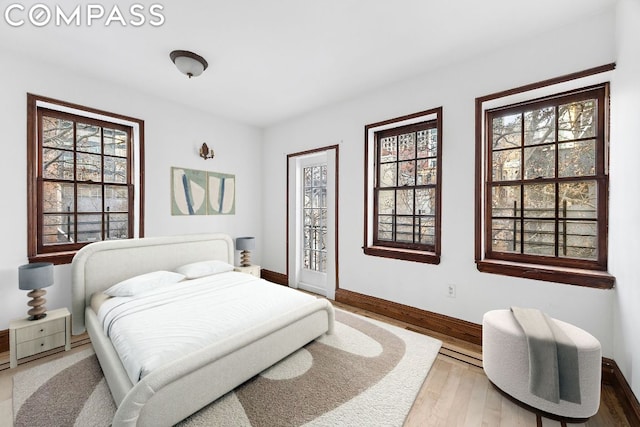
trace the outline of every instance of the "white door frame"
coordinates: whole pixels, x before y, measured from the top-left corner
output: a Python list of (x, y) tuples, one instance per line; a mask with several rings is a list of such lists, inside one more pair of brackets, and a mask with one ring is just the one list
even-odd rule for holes
[[(337, 237), (338, 217), (337, 213), (338, 187), (338, 145), (287, 155), (287, 272), (289, 286), (293, 288), (303, 288), (323, 295), (330, 299), (335, 299), (335, 291), (338, 286), (338, 246)], [(326, 161), (327, 167), (327, 226), (326, 247), (327, 251), (326, 280), (324, 290), (313, 287), (300, 286), (300, 258), (299, 254), (302, 246), (300, 235), (300, 225), (302, 218), (300, 197), (302, 193), (301, 168), (313, 160), (317, 162)]]

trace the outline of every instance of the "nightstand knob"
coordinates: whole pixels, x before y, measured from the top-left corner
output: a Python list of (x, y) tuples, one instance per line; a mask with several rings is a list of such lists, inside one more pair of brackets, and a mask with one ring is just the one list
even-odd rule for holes
[(41, 343), (41, 347), (45, 346), (44, 345), (44, 343)]
[(44, 329), (40, 329), (40, 332), (44, 332)]

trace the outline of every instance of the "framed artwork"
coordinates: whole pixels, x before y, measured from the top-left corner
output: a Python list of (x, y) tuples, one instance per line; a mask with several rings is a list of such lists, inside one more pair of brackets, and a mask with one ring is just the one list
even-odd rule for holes
[(230, 215), (235, 214), (235, 175), (173, 167), (171, 167), (171, 214), (176, 216), (187, 215)]
[(235, 177), (234, 175), (211, 172), (207, 172), (207, 211), (209, 215), (218, 214), (235, 214)]

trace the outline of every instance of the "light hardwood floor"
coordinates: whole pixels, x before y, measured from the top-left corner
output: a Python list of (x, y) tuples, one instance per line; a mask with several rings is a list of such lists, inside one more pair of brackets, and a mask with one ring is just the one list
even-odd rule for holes
[[(342, 304), (334, 303), (337, 307), (435, 337), (443, 341), (443, 346), (417, 397), (405, 423), (405, 427), (475, 426), (484, 427), (540, 426), (544, 427), (567, 426), (605, 427), (630, 426), (626, 419), (622, 408), (611, 387), (603, 385), (600, 411), (585, 423), (569, 424), (541, 417), (523, 408), (501, 394), (488, 380), (481, 366), (481, 347), (466, 342)], [(57, 353), (20, 365), (14, 370), (5, 369), (0, 371), (0, 427), (12, 427), (12, 377), (16, 373), (56, 358), (64, 357), (71, 353)], [(75, 338), (71, 352), (79, 351), (90, 346), (85, 338)], [(0, 369), (8, 365), (8, 353), (0, 354)]]
[(542, 417), (520, 406), (498, 391), (489, 381), (482, 368), (481, 347), (441, 334), (411, 325), (373, 313), (347, 306), (343, 304), (333, 303), (338, 307), (369, 317), (377, 319), (440, 339), (443, 343), (441, 350), (423, 385), (405, 422), (405, 427), (456, 426), (506, 427), (519, 426), (534, 426), (553, 427), (558, 426), (583, 427), (631, 427), (626, 418), (613, 389), (609, 386), (603, 386), (601, 396), (601, 404), (597, 414), (584, 423), (566, 423)]

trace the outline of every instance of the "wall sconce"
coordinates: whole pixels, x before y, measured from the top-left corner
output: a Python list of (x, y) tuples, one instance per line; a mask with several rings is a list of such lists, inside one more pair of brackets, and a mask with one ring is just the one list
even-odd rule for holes
[(201, 56), (189, 51), (181, 50), (175, 50), (170, 53), (170, 57), (172, 61), (178, 69), (181, 72), (190, 78), (201, 74), (207, 69), (208, 65), (207, 61)]
[(213, 149), (209, 149), (206, 143), (203, 143), (200, 149), (199, 154), (203, 159), (211, 159), (215, 157), (215, 154)]

